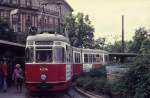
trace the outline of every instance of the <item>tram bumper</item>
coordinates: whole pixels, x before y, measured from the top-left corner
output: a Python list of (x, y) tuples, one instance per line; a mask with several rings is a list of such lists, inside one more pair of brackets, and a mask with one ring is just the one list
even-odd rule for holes
[(42, 82), (40, 83), (26, 83), (27, 90), (30, 91), (60, 91), (64, 90), (68, 88), (71, 82), (72, 81), (67, 81), (65, 82), (51, 83), (45, 83), (47, 82), (43, 83)]

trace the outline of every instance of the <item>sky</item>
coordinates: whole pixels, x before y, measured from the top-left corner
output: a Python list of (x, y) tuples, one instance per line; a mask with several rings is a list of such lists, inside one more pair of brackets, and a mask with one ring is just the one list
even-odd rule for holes
[(89, 15), (90, 19), (92, 22), (92, 24), (95, 28), (95, 32), (94, 34), (96, 39), (100, 37), (106, 37), (109, 42), (112, 42), (116, 40), (120, 40), (121, 38), (121, 21), (122, 15), (124, 15), (125, 27), (125, 40), (132, 40), (132, 38), (136, 29), (140, 27), (145, 27), (146, 29), (150, 29), (150, 0), (66, 0), (71, 6), (74, 10), (73, 14), (74, 13), (75, 14), (79, 12), (83, 12), (85, 14)]

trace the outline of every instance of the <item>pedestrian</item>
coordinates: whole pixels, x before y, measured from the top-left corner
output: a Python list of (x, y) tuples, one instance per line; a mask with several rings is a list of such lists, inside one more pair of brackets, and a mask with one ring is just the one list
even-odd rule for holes
[(2, 66), (2, 62), (0, 58), (0, 90), (2, 90), (3, 86), (3, 73)]
[(8, 71), (6, 60), (4, 58), (4, 63), (2, 65), (3, 78), (3, 91), (6, 92), (7, 90), (7, 79), (8, 73), (7, 69)]
[(24, 80), (23, 76), (23, 72), (21, 68), (21, 65), (20, 64), (16, 64), (16, 66), (13, 72), (13, 79), (15, 83), (17, 90), (18, 91), (22, 92), (23, 78)]

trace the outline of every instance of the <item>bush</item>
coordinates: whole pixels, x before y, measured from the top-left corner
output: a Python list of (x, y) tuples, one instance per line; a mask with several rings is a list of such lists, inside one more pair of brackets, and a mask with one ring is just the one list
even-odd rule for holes
[(86, 90), (91, 91), (91, 90), (94, 91), (103, 93), (103, 90), (105, 85), (107, 81), (107, 72), (105, 66), (103, 66), (97, 69), (94, 69), (89, 72), (84, 73), (80, 75), (80, 76), (76, 81), (76, 85), (79, 87), (81, 87)]
[(95, 77), (100, 78), (107, 78), (107, 74), (106, 67), (104, 66), (99, 67), (101, 68), (94, 69), (89, 72), (90, 77), (92, 77), (97, 78)]
[(94, 83), (95, 91), (101, 93), (99, 92), (103, 93), (104, 87), (106, 83), (107, 80), (102, 78), (98, 79), (95, 79)]
[(107, 81), (104, 86), (103, 93), (104, 91), (104, 94), (109, 96), (112, 97), (112, 84), (108, 81)]
[(120, 98), (150, 98), (150, 56), (148, 55), (143, 55), (138, 57), (137, 57), (134, 63), (134, 64), (126, 74), (122, 77), (121, 78), (118, 82), (118, 83), (115, 87), (117, 92), (118, 92), (123, 96)]
[(76, 85), (79, 87), (81, 87), (86, 90), (91, 91), (89, 90), (94, 90), (94, 86), (93, 79), (91, 77), (87, 76), (85, 77), (79, 77), (76, 82)]

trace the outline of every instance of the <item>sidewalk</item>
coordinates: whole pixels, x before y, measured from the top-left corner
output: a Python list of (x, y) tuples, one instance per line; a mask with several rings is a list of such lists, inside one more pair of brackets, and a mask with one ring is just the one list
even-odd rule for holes
[(15, 87), (10, 87), (12, 88), (8, 88), (7, 92), (2, 92), (1, 90), (0, 94), (0, 98), (26, 98), (25, 91), (24, 87), (22, 93), (18, 92), (17, 91)]

